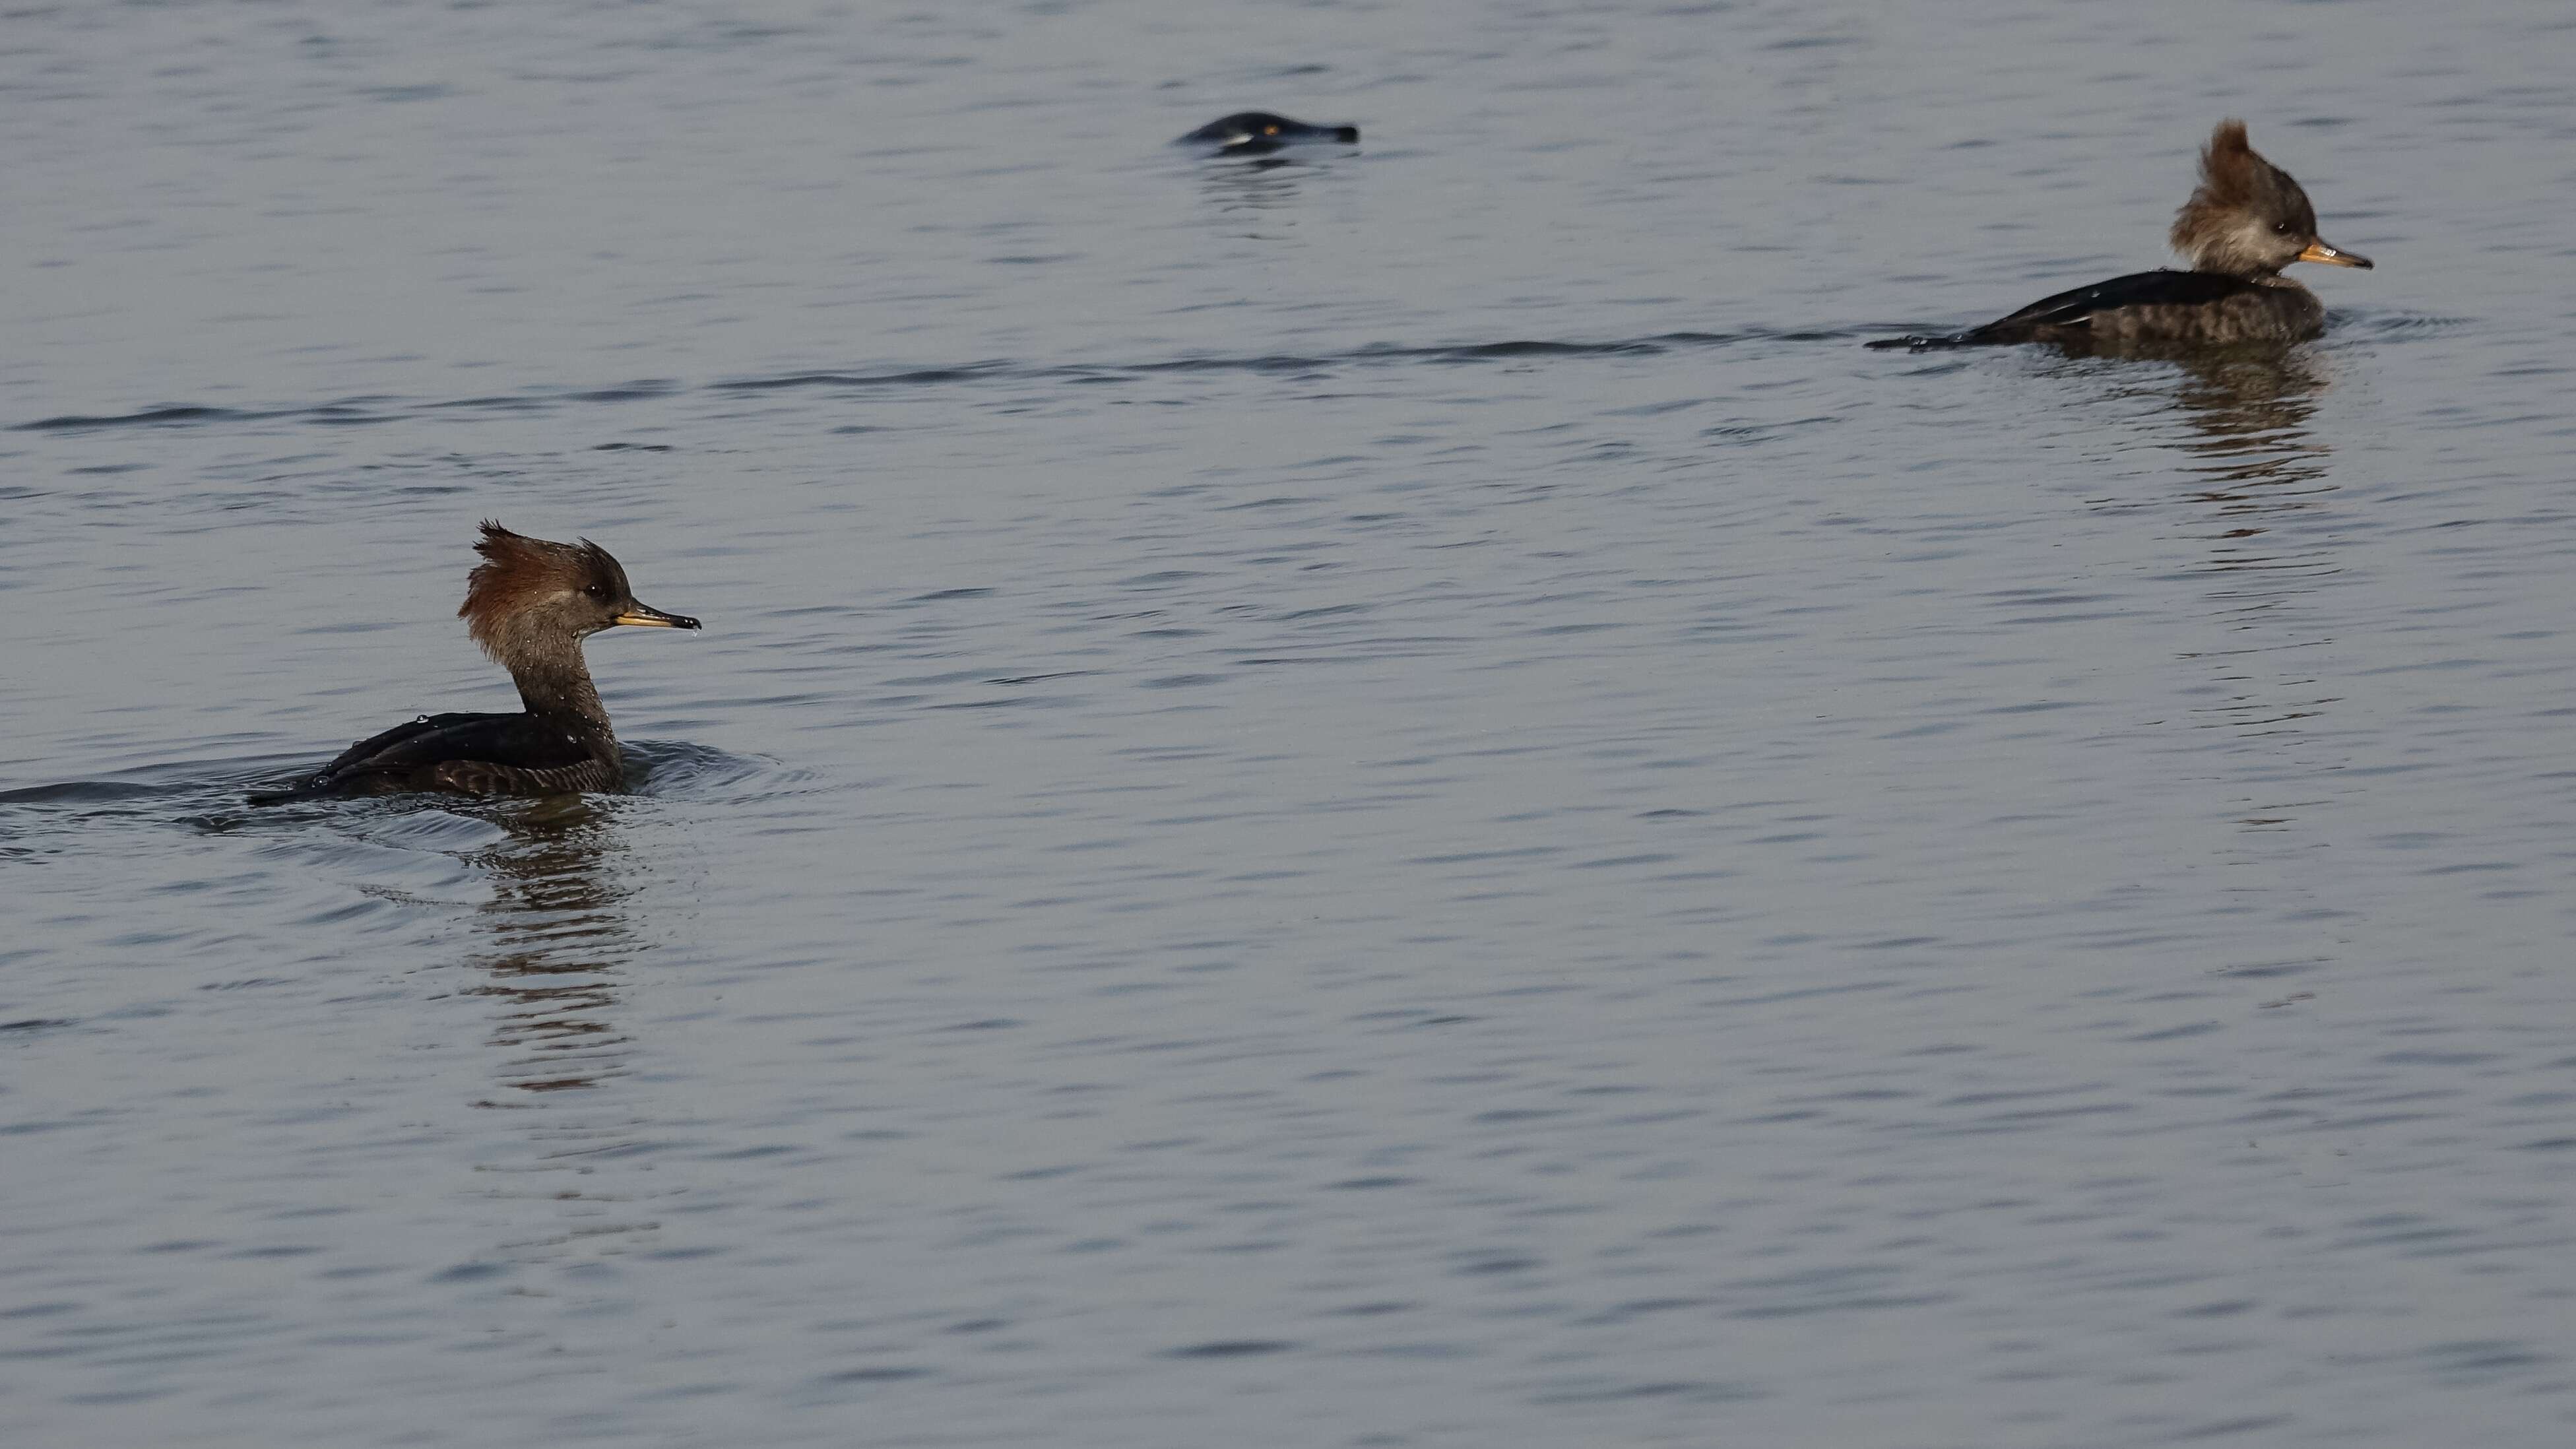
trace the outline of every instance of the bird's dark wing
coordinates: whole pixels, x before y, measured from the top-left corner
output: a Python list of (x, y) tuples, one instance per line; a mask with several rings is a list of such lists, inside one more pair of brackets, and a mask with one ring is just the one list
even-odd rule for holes
[(286, 791), (254, 797), (253, 804), (320, 795), (385, 793), (402, 790), (448, 788), (480, 793), (518, 792), (512, 775), (527, 774), (533, 790), (598, 788), (566, 776), (556, 785), (557, 772), (600, 763), (584, 742), (562, 727), (525, 713), (499, 714), (451, 713), (421, 717), (359, 742)]
[(2241, 278), (2213, 273), (2164, 269), (2128, 275), (2051, 295), (2004, 317), (1957, 334), (1945, 336), (1914, 336), (1876, 340), (1867, 345), (1874, 348), (1907, 347), (1917, 349), (2028, 342), (2057, 329), (2087, 329), (2096, 314), (2128, 307), (2170, 305), (2198, 306), (2259, 289), (2257, 284)]
[(2257, 284), (2241, 278), (2213, 273), (2164, 269), (2128, 275), (2053, 295), (1966, 333), (1972, 339), (1980, 334), (2047, 327), (2086, 326), (2095, 313), (2128, 307), (2155, 305), (2203, 305), (2257, 289)]
[(351, 748), (358, 759), (341, 768), (409, 769), (458, 761), (492, 761), (525, 768), (543, 769), (579, 763), (591, 757), (582, 741), (560, 725), (526, 713), (439, 715), (401, 727)]
[(449, 713), (421, 716), (355, 743), (319, 770), (313, 778), (326, 778), (399, 746), (452, 729), (492, 723), (521, 716), (494, 714)]

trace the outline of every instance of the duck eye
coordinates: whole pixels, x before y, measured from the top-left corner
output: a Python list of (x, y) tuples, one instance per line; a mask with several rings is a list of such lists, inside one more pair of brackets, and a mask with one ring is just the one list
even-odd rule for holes
[(1277, 136), (1280, 131), (1280, 127), (1274, 124), (1265, 126), (1264, 131), (1266, 135)]
[(602, 584), (593, 583), (585, 587), (584, 593), (591, 598), (598, 601), (605, 601), (608, 592)]
[(2273, 229), (2276, 233), (2287, 234), (2292, 231), (2291, 225), (2287, 222), (2276, 223)]

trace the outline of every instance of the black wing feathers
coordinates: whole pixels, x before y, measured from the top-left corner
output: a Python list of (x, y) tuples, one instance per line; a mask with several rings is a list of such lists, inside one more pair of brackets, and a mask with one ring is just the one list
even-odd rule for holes
[(362, 794), (422, 788), (425, 773), (448, 762), (488, 762), (525, 770), (546, 770), (588, 763), (593, 757), (587, 746), (564, 728), (525, 713), (498, 714), (454, 713), (420, 717), (357, 743), (314, 774), (284, 792), (254, 798), (254, 803), (330, 794)]
[(1873, 348), (1905, 347), (1919, 349), (2030, 341), (2043, 329), (2088, 328), (2096, 314), (2130, 307), (2164, 305), (2205, 305), (2260, 288), (2252, 281), (2217, 273), (2162, 269), (2122, 276), (2052, 295), (1997, 320), (1949, 336), (1913, 336), (1875, 340), (1866, 345)]
[(2056, 294), (1964, 334), (1971, 339), (1992, 331), (2043, 326), (2083, 326), (2098, 312), (2143, 305), (2202, 305), (2257, 289), (2255, 283), (2236, 277), (2213, 273), (2162, 269), (2119, 277)]

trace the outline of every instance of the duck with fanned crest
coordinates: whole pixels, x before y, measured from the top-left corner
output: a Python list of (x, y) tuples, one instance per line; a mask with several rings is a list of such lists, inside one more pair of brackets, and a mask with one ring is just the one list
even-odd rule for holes
[(2336, 248), (2318, 236), (2314, 208), (2297, 182), (2250, 147), (2244, 122), (2230, 118), (2217, 126), (2200, 157), (2200, 184), (2173, 222), (2169, 242), (2191, 263), (2190, 270), (2159, 270), (2133, 274), (2051, 296), (1992, 322), (1952, 335), (1899, 337), (1870, 342), (1870, 348), (1934, 348), (2043, 342), (2081, 351), (2303, 342), (2322, 334), (2325, 306), (2308, 288), (2280, 274), (2300, 260), (2369, 270), (2370, 259)]
[(476, 642), (511, 673), (525, 707), (522, 712), (428, 714), (364, 740), (286, 790), (251, 796), (254, 805), (326, 796), (371, 795), (416, 791), (529, 796), (621, 789), (626, 777), (617, 740), (583, 659), (582, 640), (618, 625), (696, 630), (700, 621), (650, 608), (636, 601), (618, 560), (589, 540), (567, 544), (526, 537), (486, 520), (475, 548), (482, 559), (469, 576), (467, 597), (458, 611)]

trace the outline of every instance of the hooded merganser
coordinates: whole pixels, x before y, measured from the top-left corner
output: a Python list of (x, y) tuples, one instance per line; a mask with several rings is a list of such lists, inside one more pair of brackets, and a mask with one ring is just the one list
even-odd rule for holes
[(1292, 143), (1320, 142), (1356, 145), (1360, 138), (1358, 127), (1345, 125), (1317, 126), (1275, 114), (1255, 111), (1231, 114), (1176, 139), (1175, 144), (1212, 145), (1220, 155), (1255, 155), (1273, 153)]
[(458, 611), (476, 642), (510, 672), (525, 704), (524, 712), (427, 714), (360, 742), (286, 791), (252, 796), (255, 805), (316, 796), (441, 791), (478, 795), (536, 795), (621, 789), (625, 776), (618, 744), (582, 656), (582, 639), (616, 625), (699, 630), (699, 620), (650, 609), (635, 600), (619, 561), (588, 540), (572, 545), (524, 537), (486, 520), (475, 548), (484, 560), (470, 572), (467, 596)]
[(2323, 332), (2324, 305), (2301, 284), (2279, 275), (2286, 266), (2302, 260), (2370, 270), (2370, 259), (2332, 247), (2317, 235), (2313, 206), (2298, 183), (2251, 148), (2243, 121), (2231, 119), (2220, 122), (2200, 157), (2200, 183), (2170, 228), (2170, 244), (2191, 263), (2191, 270), (2158, 270), (2124, 276), (2043, 299), (2001, 319), (1953, 335), (1900, 337), (1870, 342), (1870, 348), (1923, 348), (2044, 342), (2076, 347), (2299, 342)]

